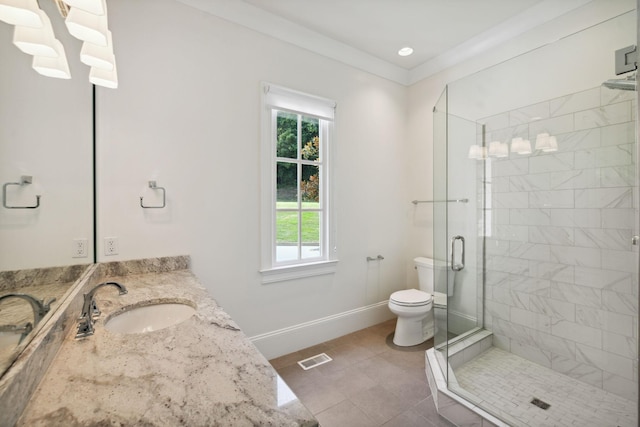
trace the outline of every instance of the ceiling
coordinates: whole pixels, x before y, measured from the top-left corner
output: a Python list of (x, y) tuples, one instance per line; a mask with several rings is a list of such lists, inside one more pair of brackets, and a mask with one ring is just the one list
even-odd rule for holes
[[(374, 56), (406, 69), (411, 69), (433, 58), (519, 14), (543, 0), (319, 0), (243, 0), (247, 3)], [(401, 57), (397, 53), (403, 46), (411, 46), (415, 50), (411, 56)]]
[[(592, 1), (588, 0), (177, 0), (225, 19), (403, 84), (410, 84), (473, 56)], [(408, 45), (414, 49), (413, 55), (404, 58), (397, 54), (398, 50)]]

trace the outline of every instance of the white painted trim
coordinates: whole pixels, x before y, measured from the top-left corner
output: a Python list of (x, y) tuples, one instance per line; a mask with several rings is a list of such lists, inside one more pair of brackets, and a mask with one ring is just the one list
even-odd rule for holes
[(300, 264), (261, 270), (260, 270), (263, 284), (280, 282), (284, 281), (335, 273), (337, 266), (338, 260), (332, 260), (328, 261), (323, 261), (314, 263)]
[[(556, 0), (545, 0), (484, 32), (475, 37), (464, 42), (444, 53), (410, 70), (410, 85), (481, 54), (503, 43), (529, 31), (541, 25), (580, 7), (593, 0), (568, 0), (560, 2)], [(518, 53), (523, 53), (538, 46), (527, 47)], [(565, 29), (564, 35), (568, 34)]]
[(318, 319), (262, 334), (254, 336), (249, 338), (267, 359), (271, 359), (303, 349), (377, 324), (393, 318), (394, 316), (388, 308), (388, 299), (377, 303)]

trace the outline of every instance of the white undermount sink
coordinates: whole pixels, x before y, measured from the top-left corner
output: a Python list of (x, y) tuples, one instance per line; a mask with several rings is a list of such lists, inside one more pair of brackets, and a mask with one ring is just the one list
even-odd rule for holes
[(112, 317), (106, 321), (105, 328), (111, 332), (122, 333), (145, 333), (154, 331), (178, 324), (190, 318), (196, 312), (195, 308), (187, 304), (181, 303), (155, 303), (157, 304), (134, 307)]

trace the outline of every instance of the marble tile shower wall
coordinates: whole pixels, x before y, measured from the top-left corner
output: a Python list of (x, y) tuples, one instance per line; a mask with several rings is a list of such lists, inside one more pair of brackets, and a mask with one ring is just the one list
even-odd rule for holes
[(635, 92), (614, 91), (599, 87), (479, 120), (486, 125), (486, 140), (506, 142), (517, 136), (529, 139), (534, 147), (537, 133), (547, 132), (557, 137), (559, 149), (555, 153), (535, 152), (526, 156), (512, 153), (506, 159), (491, 159), (487, 167), (487, 218), (485, 304), (485, 327), (494, 333), (494, 345), (574, 378), (630, 399), (637, 399), (637, 353), (638, 279), (636, 271), (637, 246), (631, 246), (631, 237), (638, 233), (634, 219), (638, 201), (634, 200), (636, 172), (635, 123)]

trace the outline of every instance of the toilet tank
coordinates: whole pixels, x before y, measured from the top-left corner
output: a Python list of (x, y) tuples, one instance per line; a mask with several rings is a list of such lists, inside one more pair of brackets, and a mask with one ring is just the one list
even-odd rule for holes
[(420, 290), (433, 294), (434, 292), (434, 276), (436, 283), (438, 283), (437, 289), (440, 291), (444, 289), (443, 281), (448, 280), (447, 287), (446, 286), (448, 296), (453, 296), (454, 286), (455, 271), (451, 270), (447, 271), (446, 263), (442, 262), (434, 263), (434, 260), (426, 257), (416, 257), (414, 262), (418, 272), (419, 286)]

